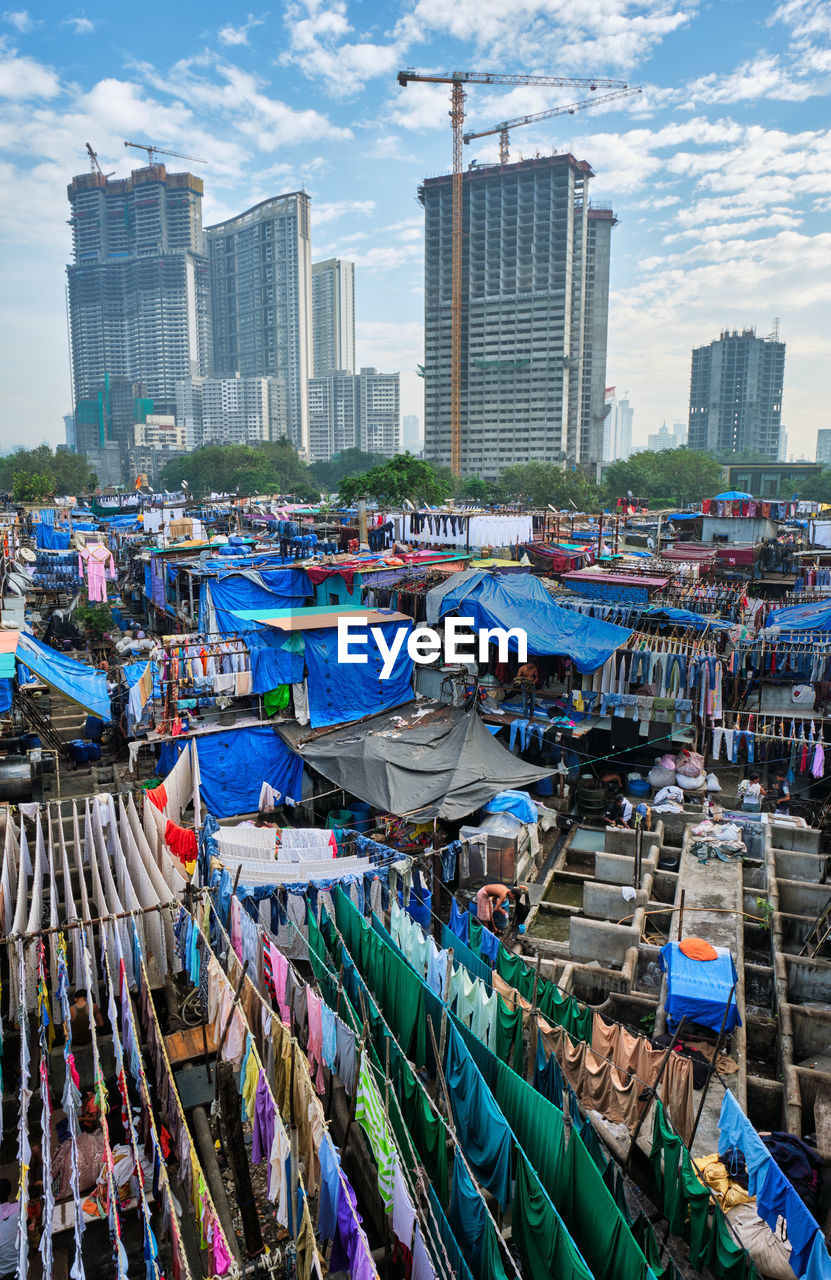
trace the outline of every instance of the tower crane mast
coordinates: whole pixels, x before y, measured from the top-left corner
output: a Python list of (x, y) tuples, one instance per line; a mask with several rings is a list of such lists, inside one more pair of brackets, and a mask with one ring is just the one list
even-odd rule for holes
[(546, 76), (466, 71), (455, 71), (443, 74), (421, 74), (409, 68), (398, 72), (397, 81), (403, 88), (412, 83), (446, 84), (451, 86), (450, 115), (453, 149), (452, 191), (451, 284), (451, 469), (454, 476), (461, 475), (461, 344), (463, 216), (463, 142), (465, 86), (470, 84), (479, 85), (558, 87), (575, 87), (595, 91), (599, 88), (622, 91), (628, 88), (627, 81), (605, 78)]

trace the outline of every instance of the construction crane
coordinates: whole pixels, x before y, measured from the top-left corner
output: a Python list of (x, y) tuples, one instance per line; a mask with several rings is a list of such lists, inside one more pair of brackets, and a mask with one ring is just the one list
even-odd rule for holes
[(468, 132), (463, 135), (463, 143), (468, 144), (473, 140), (496, 134), (500, 134), (500, 164), (507, 164), (509, 160), (509, 131), (514, 128), (534, 123), (565, 114), (571, 115), (591, 107), (642, 93), (642, 88), (627, 86), (612, 93), (581, 100), (577, 102), (537, 113), (504, 121), (493, 127), (482, 131)]
[(461, 474), (461, 328), (463, 140), (465, 84), (512, 86), (567, 87), (587, 88), (593, 92), (598, 88), (627, 89), (627, 81), (603, 78), (584, 78), (455, 71), (445, 74), (421, 74), (408, 69), (397, 73), (398, 84), (405, 88), (411, 83), (449, 84), (451, 88), (451, 103), (450, 116), (453, 146), (451, 280), (451, 472), (457, 476)]
[(187, 160), (202, 164), (208, 163), (206, 160), (170, 150), (160, 148), (153, 145), (143, 144), (139, 144), (125, 140), (123, 144), (125, 148), (129, 147), (142, 150), (147, 152), (148, 160), (148, 164), (153, 165), (155, 155), (164, 155)]
[(90, 168), (92, 172), (96, 172), (101, 176), (105, 178), (114, 175), (110, 174), (104, 174), (99, 162), (97, 154), (89, 142), (85, 142), (85, 146), (90, 159)]

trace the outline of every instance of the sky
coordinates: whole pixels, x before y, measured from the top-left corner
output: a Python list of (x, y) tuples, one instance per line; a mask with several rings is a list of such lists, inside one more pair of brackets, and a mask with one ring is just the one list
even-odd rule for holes
[[(817, 428), (831, 426), (826, 385), (831, 351), (831, 5), (828, 0), (529, 0), (292, 0), (265, 11), (208, 2), (144, 0), (140, 7), (47, 2), (1, 11), (0, 24), (0, 449), (64, 440), (62, 415), (71, 409), (65, 302), (65, 264), (70, 260), (66, 183), (89, 167), (84, 143), (91, 142), (105, 171), (124, 176), (143, 159), (123, 141), (149, 142), (204, 160), (197, 164), (168, 159), (170, 169), (190, 168), (205, 180), (205, 226), (277, 194), (303, 188), (312, 196), (312, 257), (342, 256), (356, 263), (357, 363), (402, 373), (402, 412), (424, 415), (417, 366), (423, 359), (423, 218), (416, 191), (421, 178), (447, 172), (452, 161), (447, 86), (397, 85), (399, 68), (624, 79), (643, 90), (631, 98), (514, 130), (511, 158), (565, 150), (591, 163), (593, 200), (611, 202), (620, 222), (613, 232), (607, 381), (634, 406), (635, 438), (687, 417), (690, 350), (735, 327), (770, 334), (776, 320), (787, 347), (783, 416), (791, 456), (813, 458)], [(474, 130), (588, 97), (580, 88), (471, 87), (466, 101), (467, 127)], [(496, 137), (466, 147), (468, 160), (496, 160)]]

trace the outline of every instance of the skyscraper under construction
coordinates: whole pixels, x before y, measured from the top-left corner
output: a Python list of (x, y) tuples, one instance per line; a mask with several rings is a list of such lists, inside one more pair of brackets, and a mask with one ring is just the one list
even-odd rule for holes
[(190, 173), (167, 173), (164, 165), (152, 164), (132, 172), (129, 178), (112, 180), (98, 170), (74, 177), (68, 188), (74, 260), (67, 269), (71, 348), (76, 418), (95, 420), (101, 446), (111, 437), (104, 408), (98, 415), (94, 407), (103, 405), (103, 389), (110, 379), (123, 379), (141, 386), (159, 413), (175, 412), (176, 382), (210, 370), (211, 348), (208, 260), (204, 255), (201, 210), (203, 182)]
[[(611, 230), (616, 221), (610, 208), (589, 206), (590, 165), (564, 153), (501, 165), (473, 166), (463, 174), (463, 222), (461, 374), (461, 473), (495, 477), (508, 466), (532, 459), (575, 462), (599, 460), (602, 454)], [(426, 180), (418, 192), (425, 210), (425, 457), (441, 465), (450, 465), (452, 181), (448, 175)]]

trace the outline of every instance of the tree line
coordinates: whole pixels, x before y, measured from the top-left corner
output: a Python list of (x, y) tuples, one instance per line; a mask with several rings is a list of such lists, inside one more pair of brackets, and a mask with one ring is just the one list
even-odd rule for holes
[[(307, 465), (287, 439), (250, 445), (207, 445), (169, 461), (162, 471), (162, 483), (171, 492), (186, 487), (190, 497), (198, 500), (216, 492), (245, 496), (280, 493), (309, 503), (332, 497), (351, 505), (359, 498), (390, 504), (408, 500), (436, 504), (451, 498), (482, 504), (521, 502), (531, 506), (598, 512), (630, 494), (654, 507), (690, 504), (714, 495), (723, 486), (720, 462), (710, 455), (685, 448), (654, 452), (646, 450), (607, 468), (599, 485), (591, 469), (533, 461), (509, 467), (494, 481), (475, 476), (458, 479), (446, 469), (406, 453), (389, 458), (355, 449), (346, 450), (329, 461)], [(0, 488), (18, 501), (48, 501), (51, 497), (90, 493), (97, 487), (96, 475), (84, 457), (44, 445), (0, 458)], [(819, 492), (802, 497), (831, 495), (831, 470), (812, 484)]]

